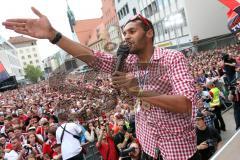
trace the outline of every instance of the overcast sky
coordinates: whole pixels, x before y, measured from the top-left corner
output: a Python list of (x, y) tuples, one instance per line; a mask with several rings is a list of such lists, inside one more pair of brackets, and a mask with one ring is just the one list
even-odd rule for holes
[[(66, 11), (67, 7), (66, 0), (1, 0), (0, 11), (0, 21), (1, 23), (7, 19), (12, 18), (37, 18), (32, 12), (30, 7), (33, 6), (39, 10), (43, 14), (47, 16), (54, 27), (65, 35), (70, 38), (72, 38), (71, 32), (68, 21)], [(101, 0), (68, 0), (69, 5), (73, 12), (75, 16), (76, 20), (88, 19), (93, 18), (98, 18), (102, 16), (101, 7), (102, 7)], [(52, 54), (53, 54), (59, 50), (56, 46), (52, 45), (46, 40), (38, 40), (38, 45), (42, 59), (47, 57)], [(12, 36), (17, 36), (18, 34), (6, 29), (0, 24), (0, 35), (7, 40)]]

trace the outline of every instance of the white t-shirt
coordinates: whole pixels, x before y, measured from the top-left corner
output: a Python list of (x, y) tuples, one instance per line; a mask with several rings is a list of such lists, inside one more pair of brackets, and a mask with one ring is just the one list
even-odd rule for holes
[(2, 126), (1, 130), (0, 131), (1, 134), (6, 134), (5, 131), (5, 126)]
[[(208, 91), (202, 91), (202, 98), (206, 99), (207, 97), (211, 97)], [(204, 108), (209, 108), (210, 106), (210, 104), (206, 102), (204, 102)]]
[(9, 160), (17, 160), (19, 155), (18, 154), (16, 151), (12, 150), (10, 152), (6, 152), (4, 156), (4, 159)]
[[(63, 160), (64, 160), (68, 159), (77, 155), (81, 152), (82, 148), (80, 145), (80, 141), (73, 137), (74, 136), (69, 133), (75, 134), (73, 135), (80, 135), (80, 134), (82, 131), (81, 126), (78, 125), (74, 123), (65, 123), (61, 125), (62, 127), (59, 126), (56, 131), (56, 139), (58, 144), (61, 144), (61, 146), (62, 156)], [(70, 133), (67, 132), (65, 131), (62, 141), (62, 144), (61, 142), (61, 137), (65, 124), (66, 126), (65, 130), (69, 131)]]

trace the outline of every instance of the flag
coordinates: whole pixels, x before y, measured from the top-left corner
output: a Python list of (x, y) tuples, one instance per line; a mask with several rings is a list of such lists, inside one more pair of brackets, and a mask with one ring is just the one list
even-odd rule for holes
[(228, 18), (228, 26), (229, 30), (233, 33), (236, 33), (240, 31), (240, 3), (235, 0), (219, 0), (220, 2), (229, 8), (229, 10), (227, 14)]
[(219, 0), (219, 1), (229, 8), (231, 10), (233, 10), (239, 6), (239, 3), (235, 0)]

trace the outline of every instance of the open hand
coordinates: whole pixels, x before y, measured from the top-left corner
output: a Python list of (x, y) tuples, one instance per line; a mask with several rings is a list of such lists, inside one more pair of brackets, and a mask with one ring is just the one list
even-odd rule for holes
[(52, 40), (55, 36), (55, 31), (51, 25), (47, 17), (39, 12), (38, 10), (33, 7), (32, 6), (32, 11), (40, 18), (36, 19), (24, 19), (20, 18), (14, 19), (8, 19), (4, 22), (2, 23), (5, 27), (6, 28), (14, 31), (18, 33), (27, 35), (33, 37), (43, 39), (47, 39)]

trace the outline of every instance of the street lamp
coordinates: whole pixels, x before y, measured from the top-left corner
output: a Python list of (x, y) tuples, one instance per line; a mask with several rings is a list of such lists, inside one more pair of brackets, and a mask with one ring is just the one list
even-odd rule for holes
[(179, 38), (177, 30), (176, 32), (177, 27), (181, 26), (184, 22), (183, 18), (181, 13), (176, 13), (178, 14), (171, 15), (167, 18), (165, 18), (164, 23), (165, 28), (170, 29), (168, 28), (173, 28), (175, 36), (177, 39), (177, 48), (179, 51), (179, 42), (180, 44)]

